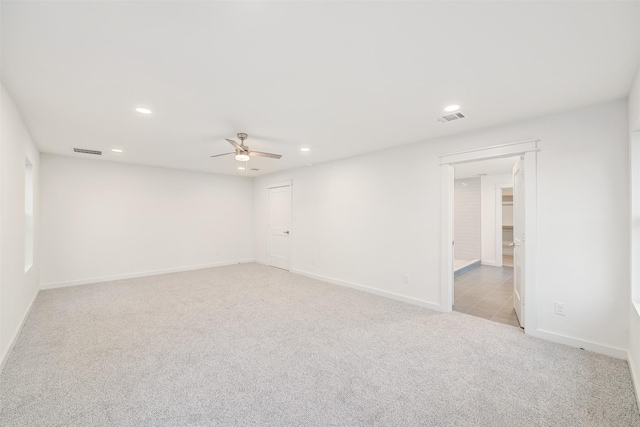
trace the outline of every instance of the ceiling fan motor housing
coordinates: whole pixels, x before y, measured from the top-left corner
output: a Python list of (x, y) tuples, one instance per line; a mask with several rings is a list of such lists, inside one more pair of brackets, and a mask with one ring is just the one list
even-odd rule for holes
[[(250, 151), (249, 147), (244, 144), (244, 140), (248, 138), (248, 135), (245, 133), (238, 133), (237, 136), (241, 141), (239, 145), (235, 140), (225, 138), (227, 142), (231, 144), (235, 149), (235, 155), (236, 160), (241, 161), (248, 161), (251, 156), (267, 157), (272, 158), (279, 159), (283, 156), (278, 154), (260, 152), (256, 151)], [(210, 157), (218, 157), (234, 153), (226, 153), (212, 156)]]

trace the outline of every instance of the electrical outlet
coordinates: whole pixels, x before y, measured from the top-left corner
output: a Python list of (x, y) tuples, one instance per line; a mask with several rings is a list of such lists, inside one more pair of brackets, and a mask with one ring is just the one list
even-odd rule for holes
[(409, 284), (409, 275), (407, 274), (403, 274), (402, 280), (403, 284)]
[(564, 303), (556, 302), (555, 303), (555, 314), (565, 316), (566, 314), (566, 307)]

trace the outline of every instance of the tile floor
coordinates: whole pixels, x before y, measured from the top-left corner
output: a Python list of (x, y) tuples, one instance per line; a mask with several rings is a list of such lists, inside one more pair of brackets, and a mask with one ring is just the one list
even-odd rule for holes
[(519, 327), (519, 324), (513, 306), (513, 267), (503, 267), (481, 266), (455, 277), (454, 288), (454, 310), (460, 312), (480, 317), (501, 323)]

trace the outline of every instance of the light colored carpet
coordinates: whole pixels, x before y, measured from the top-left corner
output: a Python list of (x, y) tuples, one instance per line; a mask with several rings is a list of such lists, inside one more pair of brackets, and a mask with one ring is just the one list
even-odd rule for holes
[(0, 426), (290, 425), (389, 426), (640, 426), (640, 421), (627, 362), (525, 336), (519, 329), (459, 313), (444, 314), (350, 289), (335, 286), (257, 264), (242, 265), (42, 291), (0, 378)]

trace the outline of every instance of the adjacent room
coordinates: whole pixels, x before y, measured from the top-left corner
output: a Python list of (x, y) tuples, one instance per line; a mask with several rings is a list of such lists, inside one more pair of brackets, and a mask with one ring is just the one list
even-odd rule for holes
[(205, 1), (31, 2), (2, 0), (0, 14), (0, 426), (365, 425), (394, 426), (640, 426), (640, 2), (347, 2)]
[[(513, 206), (514, 168), (521, 161), (520, 157), (506, 157), (496, 159), (458, 164), (454, 168), (454, 290), (453, 310), (517, 327), (523, 326), (523, 319), (519, 321), (514, 304), (518, 303), (518, 299), (514, 299), (514, 280), (524, 268), (521, 256), (516, 267), (513, 263), (514, 247), (521, 244), (514, 237), (514, 213)], [(524, 234), (521, 226), (518, 231), (520, 235)]]

